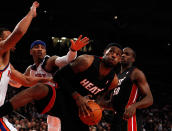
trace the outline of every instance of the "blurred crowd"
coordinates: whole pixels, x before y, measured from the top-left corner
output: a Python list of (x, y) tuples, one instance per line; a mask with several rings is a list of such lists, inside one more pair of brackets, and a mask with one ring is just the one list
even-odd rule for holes
[[(141, 124), (141, 131), (172, 131), (172, 105), (167, 104), (161, 107), (157, 105), (154, 105), (150, 107), (145, 109), (139, 110), (139, 117)], [(90, 131), (110, 131), (110, 122), (112, 121), (114, 113), (112, 111), (104, 110), (103, 112), (104, 116), (101, 121), (97, 126), (94, 126), (90, 127)]]
[[(141, 115), (142, 131), (172, 131), (172, 105), (168, 104), (164, 104), (166, 105), (154, 105), (148, 108), (140, 110)], [(36, 108), (34, 108), (34, 103), (31, 103), (26, 106), (15, 111), (7, 116), (9, 121), (19, 130), (17, 131), (47, 131), (47, 123), (46, 121), (47, 115), (44, 114), (44, 115), (37, 113)], [(103, 112), (103, 116), (101, 122), (96, 126), (90, 126), (90, 131), (109, 131), (110, 129), (110, 124), (112, 120), (113, 116), (113, 112), (112, 111), (104, 110)], [(8, 88), (7, 99), (11, 98), (13, 96), (17, 93), (24, 89), (22, 88), (18, 89), (11, 87), (9, 89)]]
[(162, 107), (160, 107), (157, 105), (151, 108), (144, 109), (142, 112), (143, 120), (142, 118), (143, 122), (143, 131), (172, 131), (172, 106), (167, 104)]

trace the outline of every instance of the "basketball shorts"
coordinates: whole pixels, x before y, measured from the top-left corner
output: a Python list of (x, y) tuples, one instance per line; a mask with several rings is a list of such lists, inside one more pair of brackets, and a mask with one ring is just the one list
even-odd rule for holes
[(63, 88), (59, 87), (60, 88), (55, 88), (48, 85), (47, 85), (49, 89), (49, 92), (46, 97), (40, 100), (35, 101), (35, 105), (37, 109), (38, 112), (42, 114), (46, 114), (45, 113), (49, 115), (59, 117), (61, 121), (61, 130), (64, 131), (70, 131), (68, 130), (75, 131), (80, 130), (84, 131), (88, 131), (88, 126), (82, 123), (78, 116), (78, 108), (74, 100), (71, 96), (71, 95), (66, 92)]

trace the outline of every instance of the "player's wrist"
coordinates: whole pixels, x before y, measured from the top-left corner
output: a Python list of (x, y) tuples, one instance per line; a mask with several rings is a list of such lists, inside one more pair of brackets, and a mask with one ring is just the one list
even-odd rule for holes
[(138, 102), (133, 104), (132, 105), (136, 110), (139, 106), (139, 103)]
[(74, 92), (72, 96), (73, 98), (73, 99), (77, 100), (81, 95), (79, 93), (75, 92), (75, 94)]
[(69, 50), (73, 52), (76, 52), (76, 50), (75, 50), (70, 47)]

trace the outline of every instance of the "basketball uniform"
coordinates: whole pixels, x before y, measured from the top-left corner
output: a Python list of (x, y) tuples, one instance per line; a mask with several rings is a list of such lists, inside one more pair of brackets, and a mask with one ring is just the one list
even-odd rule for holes
[[(8, 83), (10, 78), (11, 68), (10, 69), (10, 64), (9, 64), (2, 70), (0, 70), (0, 106), (1, 106), (3, 105), (5, 100), (8, 87)], [(0, 130), (3, 131), (17, 131), (8, 121), (5, 117), (1, 117), (3, 118), (0, 118)]]
[[(74, 89), (83, 96), (91, 95), (93, 99), (96, 99), (96, 97), (107, 90), (111, 83), (113, 79), (115, 74), (115, 70), (113, 68), (111, 71), (108, 75), (101, 80), (98, 79), (99, 73), (99, 69), (101, 58), (95, 56), (93, 62), (89, 68), (83, 72), (81, 72), (72, 76), (72, 81), (71, 79), (72, 84), (72, 88), (76, 88)], [(78, 115), (78, 108), (76, 104), (74, 99), (64, 90), (63, 89), (62, 84), (61, 87), (56, 90), (56, 99), (55, 103), (53, 107), (49, 113), (52, 114), (59, 116), (62, 122), (62, 130), (65, 131), (70, 131), (68, 130), (75, 131), (89, 131), (88, 126), (82, 123)], [(66, 73), (66, 75), (64, 77), (68, 75)], [(56, 77), (56, 76), (57, 75), (53, 76)], [(58, 85), (60, 83), (59, 81)], [(59, 113), (59, 115), (56, 114)], [(60, 111), (59, 109), (60, 106)]]
[[(36, 106), (36, 107), (41, 114), (43, 114), (49, 111), (53, 105), (55, 98), (56, 94), (55, 96), (56, 91), (55, 93), (55, 88), (58, 88), (57, 83), (51, 82), (47, 82), (49, 83), (46, 83), (49, 89), (49, 90), (53, 91), (53, 92), (52, 96), (47, 97), (41, 101), (40, 102), (42, 103), (37, 102), (39, 101), (34, 101), (37, 103)], [(49, 57), (47, 54), (42, 62), (42, 64), (41, 62), (37, 68), (35, 64), (34, 64), (31, 66), (30, 71), (30, 76), (43, 77), (52, 77), (52, 75), (53, 71), (58, 69), (58, 67), (57, 67), (53, 69), (52, 74), (45, 71), (45, 66), (47, 61)], [(52, 130), (56, 129), (54, 130), (60, 131), (61, 129), (61, 123), (59, 118), (58, 117), (50, 116), (48, 114), (47, 119), (47, 123), (51, 124), (47, 126), (52, 126), (48, 128), (52, 128), (50, 129)], [(41, 104), (46, 105), (43, 109)]]
[(134, 103), (136, 103), (138, 96), (138, 88), (133, 82), (130, 77), (131, 74), (135, 67), (131, 67), (122, 73), (118, 75), (119, 82), (118, 83), (118, 87), (114, 89), (112, 96), (112, 101), (113, 107), (117, 113), (114, 117), (111, 127), (111, 131), (136, 131), (138, 130), (137, 126), (137, 122), (138, 122), (136, 118), (136, 114), (135, 114), (130, 118), (127, 120), (122, 119), (123, 115), (124, 112), (126, 107)]

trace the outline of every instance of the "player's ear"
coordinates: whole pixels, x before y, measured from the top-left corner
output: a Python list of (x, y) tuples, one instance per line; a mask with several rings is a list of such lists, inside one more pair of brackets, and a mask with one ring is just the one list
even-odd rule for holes
[(30, 55), (32, 55), (32, 50), (30, 50)]
[(132, 61), (133, 64), (135, 62), (135, 58), (133, 56)]

